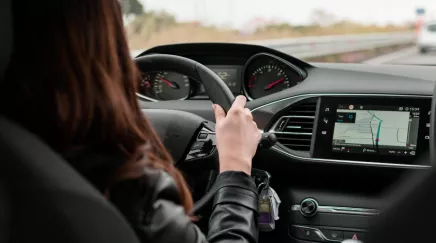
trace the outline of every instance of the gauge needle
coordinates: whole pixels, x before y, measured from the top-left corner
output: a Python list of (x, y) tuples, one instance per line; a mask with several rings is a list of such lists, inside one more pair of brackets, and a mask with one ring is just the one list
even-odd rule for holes
[(178, 87), (177, 83), (172, 82), (167, 80), (163, 78), (160, 78), (160, 80), (164, 82), (170, 86), (171, 88), (175, 89), (179, 89), (179, 85)]
[(278, 80), (271, 83), (266, 86), (265, 86), (264, 90), (268, 90), (271, 89), (271, 88), (279, 83), (284, 81), (284, 78), (282, 78)]

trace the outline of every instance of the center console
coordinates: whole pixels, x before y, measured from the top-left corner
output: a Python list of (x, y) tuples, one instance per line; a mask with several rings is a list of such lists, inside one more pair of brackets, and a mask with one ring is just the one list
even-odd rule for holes
[[(256, 109), (253, 114), (260, 128), (277, 136), (278, 144), (271, 149), (278, 154), (259, 155), (259, 160), (266, 160), (272, 175), (285, 176), (287, 185), (283, 186), (281, 181), (277, 189), (283, 202), (281, 219), (287, 220), (282, 226), (280, 234), (285, 235), (293, 243), (320, 242), (339, 242), (349, 239), (364, 241), (369, 240), (372, 223), (388, 206), (386, 199), (382, 196), (399, 183), (399, 180), (409, 173), (425, 173), (431, 166), (429, 157), (430, 121), (432, 97), (423, 95), (367, 94), (302, 94), (287, 98)], [(277, 155), (279, 162), (272, 161), (272, 156)], [(282, 166), (281, 161), (292, 162)]]
[(315, 158), (335, 160), (360, 161), (387, 163), (412, 164), (428, 152), (430, 128), (430, 114), (431, 104), (430, 100), (422, 98), (375, 97), (322, 97), (318, 99), (317, 110), (311, 148), (311, 157)]

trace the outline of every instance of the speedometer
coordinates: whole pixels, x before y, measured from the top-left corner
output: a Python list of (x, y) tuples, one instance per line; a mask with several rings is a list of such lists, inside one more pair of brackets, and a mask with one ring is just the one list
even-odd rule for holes
[(153, 87), (154, 95), (160, 100), (179, 100), (186, 99), (189, 95), (191, 91), (190, 84), (190, 80), (188, 76), (172, 72), (168, 72), (164, 71), (165, 72), (158, 72), (154, 78)]
[(304, 71), (294, 65), (283, 59), (267, 53), (261, 53), (256, 55), (255, 55), (248, 60), (244, 67), (244, 83), (243, 88), (246, 95), (249, 99), (255, 99), (270, 95), (292, 87), (300, 83), (304, 77)]
[(253, 71), (247, 85), (248, 89), (247, 91), (253, 99), (258, 98), (280, 91), (291, 87), (289, 79), (287, 75), (284, 70), (276, 65), (264, 65)]

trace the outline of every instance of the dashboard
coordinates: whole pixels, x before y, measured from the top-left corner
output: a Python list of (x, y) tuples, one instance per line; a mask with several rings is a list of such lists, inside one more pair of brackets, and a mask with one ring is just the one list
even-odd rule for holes
[[(225, 83), (235, 95), (244, 95), (250, 100), (246, 106), (252, 110), (253, 117), (261, 130), (275, 133), (279, 138), (279, 144), (272, 149), (286, 156), (291, 160), (304, 162), (347, 164), (382, 167), (409, 168), (426, 168), (430, 166), (429, 161), (423, 162), (428, 156), (429, 128), (429, 114), (432, 92), (436, 75), (435, 69), (430, 67), (392, 66), (377, 66), (349, 64), (310, 64), (281, 52), (262, 46), (234, 44), (192, 43), (156, 47), (141, 54), (145, 55), (159, 53), (183, 56), (199, 62), (213, 70)], [(208, 96), (199, 82), (183, 74), (175, 73), (170, 70), (158, 70), (142, 74), (139, 93), (144, 108), (159, 109), (177, 109), (197, 114), (209, 120), (214, 121)]]
[[(432, 67), (325, 63), (308, 63), (287, 54), (262, 46), (235, 44), (191, 43), (156, 47), (146, 51), (140, 55), (161, 53), (183, 56), (202, 63), (219, 75), (235, 95), (244, 94), (249, 100), (247, 106), (251, 111), (260, 131), (275, 133), (279, 143), (269, 150), (257, 154), (253, 161), (253, 167), (269, 171), (272, 176), (271, 184), (282, 200), (280, 208), (280, 220), (276, 222), (276, 230), (267, 234), (260, 234), (260, 242), (339, 242), (345, 239), (356, 238), (364, 241), (374, 217), (385, 209), (391, 189), (401, 185), (401, 179), (412, 173), (419, 175), (433, 166), (429, 159), (430, 111), (436, 76), (436, 69)], [(145, 76), (143, 86), (150, 85), (139, 94), (141, 109), (169, 109), (189, 112), (214, 122), (210, 100), (198, 82), (182, 74), (175, 74), (168, 70), (158, 70)], [(176, 83), (180, 90), (174, 91), (163, 79)], [(307, 209), (315, 209), (308, 214)]]

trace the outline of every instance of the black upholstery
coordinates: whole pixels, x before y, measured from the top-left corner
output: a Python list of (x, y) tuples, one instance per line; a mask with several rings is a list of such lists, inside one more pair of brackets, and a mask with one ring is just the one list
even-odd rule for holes
[(2, 171), (0, 171), (0, 242), (7, 242), (9, 238), (9, 235), (11, 223), (11, 217), (9, 216), (11, 209), (11, 205), (9, 201), (10, 197), (9, 196), (9, 189), (7, 186), (6, 182), (5, 173)]
[[(121, 215), (104, 197), (77, 173), (60, 157), (47, 146), (30, 133), (0, 116), (0, 242), (5, 242), (84, 243), (109, 243), (113, 242), (132, 243), (138, 242), (135, 234)], [(4, 72), (7, 67), (13, 47), (12, 20), (11, 0), (1, 0), (0, 5), (0, 82), (4, 81)]]
[(13, 37), (12, 32), (12, 11), (11, 0), (2, 0), (0, 3), (0, 81), (2, 80), (4, 75), (4, 71), (7, 66), (12, 50)]
[[(0, 84), (4, 77), (4, 72), (6, 67), (9, 61), (10, 55), (12, 51), (12, 21), (11, 0), (6, 0), (4, 1), (0, 1)], [(9, 235), (8, 236), (9, 230), (11, 217), (9, 216), (10, 208), (10, 204), (8, 195), (9, 191), (6, 182), (6, 172), (2, 170), (0, 165), (0, 242), (7, 242)], [(4, 163), (1, 149), (0, 151), (0, 164)]]
[(435, 208), (436, 202), (436, 171), (433, 169), (423, 172), (416, 172), (403, 179), (402, 183), (396, 187), (388, 199), (390, 203), (379, 217), (375, 219), (366, 243), (415, 243), (435, 242), (434, 230), (436, 229), (434, 220), (436, 217), (436, 212)]
[(138, 242), (135, 234), (121, 215), (101, 194), (88, 183), (57, 155), (33, 135), (3, 118), (0, 118), (0, 145), (1, 161), (0, 170), (6, 172), (6, 177), (9, 194), (10, 207), (8, 213), (12, 220), (9, 235), (11, 242), (42, 242), (47, 243), (51, 242), (76, 243), (109, 243), (113, 242), (132, 243)]

